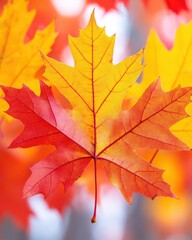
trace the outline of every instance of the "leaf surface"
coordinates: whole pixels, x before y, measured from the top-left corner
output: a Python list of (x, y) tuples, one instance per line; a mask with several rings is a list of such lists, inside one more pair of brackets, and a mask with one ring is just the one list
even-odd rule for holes
[[(95, 21), (94, 14), (92, 14), (88, 25), (85, 29), (80, 31), (80, 37), (76, 38), (69, 37), (69, 43), (75, 62), (75, 67), (71, 67), (46, 56), (42, 52), (42, 57), (44, 60), (46, 66), (46, 70), (44, 75), (52, 84), (56, 86), (61, 93), (69, 100), (73, 107), (73, 116), (81, 125), (90, 137), (91, 142), (94, 144), (97, 140), (95, 138), (100, 137), (103, 131), (103, 123), (112, 117), (118, 116), (121, 109), (122, 100), (123, 100), (126, 94), (126, 89), (133, 85), (142, 70), (141, 62), (143, 55), (143, 50), (134, 55), (127, 58), (121, 62), (115, 65), (112, 62), (113, 50), (114, 46), (115, 36), (107, 37), (103, 28), (98, 27)], [(97, 147), (98, 151), (102, 146), (98, 140)]]
[(20, 89), (8, 87), (2, 87), (5, 94), (5, 99), (10, 106), (7, 113), (23, 122), (25, 126), (24, 131), (12, 142), (11, 147), (27, 147), (44, 144), (52, 144), (56, 149), (44, 159), (32, 167), (32, 174), (25, 186), (24, 195), (31, 196), (38, 193), (42, 193), (47, 196), (62, 182), (65, 191), (81, 176), (90, 161), (94, 161), (95, 197), (95, 204), (92, 222), (96, 222), (97, 194), (97, 164), (101, 165), (113, 184), (119, 187), (126, 199), (130, 202), (134, 191), (152, 198), (160, 195), (165, 196), (172, 196), (169, 185), (162, 180), (162, 171), (152, 166), (136, 153), (136, 148), (151, 148), (175, 150), (189, 150), (185, 144), (172, 135), (169, 129), (172, 124), (188, 116), (185, 111), (185, 106), (190, 102), (191, 88), (177, 88), (169, 92), (163, 92), (158, 81), (151, 84), (136, 104), (131, 110), (121, 111), (121, 105), (128, 89), (133, 85), (142, 69), (141, 63), (143, 50), (115, 65), (111, 62), (114, 42), (114, 36), (106, 37), (104, 30), (96, 25), (93, 12), (87, 27), (80, 32), (80, 38), (70, 38), (70, 45), (75, 61), (75, 66), (71, 67), (61, 63), (42, 54), (46, 67), (45, 77), (60, 90), (63, 95), (68, 99), (72, 106), (73, 110), (67, 110), (61, 107), (54, 97), (50, 88), (41, 82), (41, 92), (40, 96), (35, 95), (28, 87), (24, 86)]
[(151, 84), (131, 110), (123, 111), (119, 119), (114, 126), (112, 134), (112, 138), (117, 139), (113, 141), (115, 141), (123, 139), (128, 144), (132, 147), (135, 148), (141, 147), (145, 148), (156, 148), (170, 150), (186, 150), (189, 148), (187, 146), (173, 135), (169, 129), (171, 126), (180, 120), (187, 119), (188, 114), (185, 111), (185, 107), (188, 105), (192, 91), (192, 87), (184, 88), (179, 87), (169, 92), (163, 92), (160, 87), (160, 81), (156, 81)]

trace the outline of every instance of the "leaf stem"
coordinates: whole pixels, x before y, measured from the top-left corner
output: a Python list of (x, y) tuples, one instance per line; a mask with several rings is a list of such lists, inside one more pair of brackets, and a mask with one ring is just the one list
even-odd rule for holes
[(91, 220), (92, 223), (95, 223), (96, 221), (97, 202), (97, 127), (95, 103), (95, 95), (94, 70), (95, 70), (94, 63), (94, 43), (93, 38), (94, 40), (93, 27), (93, 21), (91, 22), (92, 28), (91, 27), (92, 43), (91, 45), (92, 49), (92, 62), (91, 60), (92, 68), (92, 78), (91, 76), (92, 84), (92, 107), (93, 121), (94, 133), (93, 131), (94, 143), (94, 152), (93, 156), (94, 164), (94, 174), (95, 192), (95, 196), (94, 209), (93, 216)]
[(95, 187), (95, 196), (94, 209), (93, 218), (92, 216), (91, 222), (94, 223), (96, 222), (97, 205), (97, 158), (94, 158), (94, 181), (95, 185), (94, 183)]
[(157, 155), (159, 151), (160, 150), (156, 149), (149, 162), (151, 165)]

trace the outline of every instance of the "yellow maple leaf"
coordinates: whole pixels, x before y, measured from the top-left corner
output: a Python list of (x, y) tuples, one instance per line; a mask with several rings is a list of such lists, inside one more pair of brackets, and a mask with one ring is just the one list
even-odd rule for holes
[(145, 58), (146, 68), (144, 72), (143, 82), (154, 81), (158, 77), (160, 77), (162, 82), (162, 87), (165, 91), (169, 91), (181, 84), (182, 87), (191, 86), (192, 84), (191, 80), (192, 76), (191, 63), (192, 65), (192, 21), (187, 25), (181, 24), (176, 33), (176, 35), (173, 48), (171, 50), (167, 50), (154, 31), (151, 32), (149, 36), (148, 41), (146, 48), (146, 53)]
[[(69, 37), (69, 44), (74, 58), (75, 64), (74, 68), (57, 61), (42, 54), (46, 66), (46, 70), (44, 75), (52, 84), (56, 86), (61, 93), (68, 99), (74, 108), (73, 113), (75, 119), (79, 122), (89, 135), (92, 141), (95, 136), (94, 129), (97, 129), (97, 136), (98, 138), (102, 136), (103, 141), (97, 143), (98, 150), (101, 146), (101, 144), (105, 143), (102, 132), (104, 123), (107, 119), (112, 118), (118, 115), (121, 109), (121, 103), (126, 94), (127, 89), (133, 85), (141, 72), (143, 68), (141, 62), (143, 55), (143, 50), (134, 55), (127, 58), (121, 62), (115, 65), (112, 62), (113, 51), (115, 39), (115, 35), (110, 37), (106, 36), (104, 28), (97, 27), (93, 12), (88, 25), (85, 29), (80, 31), (80, 37), (77, 38)], [(93, 112), (95, 117), (93, 122)]]
[[(27, 9), (28, 1), (24, 0), (14, 0), (9, 2), (5, 6), (2, 14), (0, 18), (0, 80), (1, 84), (6, 86), (21, 87), (23, 83), (29, 86), (34, 92), (39, 93), (39, 84), (35, 75), (40, 68), (43, 64), (41, 57), (39, 53), (39, 48), (46, 53), (49, 52), (57, 34), (54, 31), (54, 23), (52, 23), (43, 30), (41, 31), (38, 30), (32, 40), (25, 44), (24, 43), (25, 36), (35, 16), (35, 11), (28, 11)], [(1, 100), (1, 110), (5, 108), (5, 103)], [(2, 97), (2, 90), (0, 93), (0, 97)]]
[(181, 24), (176, 33), (176, 35), (173, 48), (169, 50), (166, 48), (159, 38), (157, 33), (152, 29), (149, 35), (147, 42), (144, 53), (144, 61), (145, 67), (143, 71), (143, 77), (141, 83), (134, 86), (130, 91), (135, 98), (139, 98), (139, 97), (151, 83), (159, 78), (161, 79), (162, 89), (165, 91), (169, 91), (178, 86), (179, 85), (182, 87), (187, 87), (192, 85), (192, 71), (191, 67), (192, 61), (192, 21), (187, 25)]

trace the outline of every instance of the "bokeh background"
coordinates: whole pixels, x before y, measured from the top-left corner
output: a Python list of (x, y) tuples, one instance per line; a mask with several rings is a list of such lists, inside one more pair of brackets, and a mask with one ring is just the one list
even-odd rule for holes
[[(181, 240), (192, 240), (192, 154), (181, 152), (173, 153), (159, 152), (154, 160), (153, 164), (165, 169), (164, 178), (170, 185), (178, 199), (157, 197), (154, 201), (138, 194), (134, 194), (132, 206), (128, 205), (119, 191), (110, 185), (105, 177), (101, 173), (99, 177), (100, 190), (97, 223), (91, 225), (90, 220), (92, 215), (94, 200), (93, 196), (94, 188), (92, 176), (92, 165), (87, 169), (83, 177), (66, 194), (62, 194), (62, 187), (58, 187), (56, 191), (46, 200), (40, 195), (27, 199), (22, 199), (22, 188), (30, 174), (29, 167), (54, 149), (47, 147), (36, 147), (29, 149), (6, 149), (22, 128), (22, 124), (17, 121), (9, 122), (3, 118), (0, 121), (1, 136), (0, 141), (0, 240), (7, 240), (87, 240)], [(192, 18), (192, 0), (82, 0), (29, 0), (29, 9), (36, 9), (36, 16), (26, 36), (26, 41), (30, 40), (37, 29), (42, 29), (54, 19), (58, 36), (49, 56), (53, 57), (68, 64), (73, 66), (73, 61), (68, 44), (68, 35), (78, 36), (80, 28), (85, 28), (93, 8), (99, 26), (105, 26), (108, 35), (116, 34), (116, 42), (113, 62), (116, 63), (144, 47), (151, 28), (155, 29), (167, 49), (171, 49), (174, 43), (175, 33), (181, 23), (189, 23)], [(0, 0), (0, 15), (4, 6), (8, 1)], [(146, 159), (152, 156), (153, 152), (146, 152)]]

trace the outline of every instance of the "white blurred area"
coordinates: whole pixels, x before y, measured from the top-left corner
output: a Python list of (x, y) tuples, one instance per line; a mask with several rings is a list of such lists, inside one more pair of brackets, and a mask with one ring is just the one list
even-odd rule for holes
[[(86, 192), (85, 188), (81, 188), (81, 189), (74, 198), (72, 202), (70, 207), (66, 210), (63, 216), (59, 214), (57, 210), (49, 209), (42, 196), (39, 195), (29, 198), (29, 204), (31, 208), (37, 215), (30, 217), (30, 240), (39, 240), (43, 239), (50, 240), (68, 240), (71, 238), (68, 236), (73, 236), (74, 240), (78, 239), (78, 235), (86, 237), (89, 236), (89, 240), (101, 240), (99, 239), (112, 240), (123, 239), (124, 229), (124, 224), (128, 215), (129, 211), (127, 211), (130, 207), (126, 202), (121, 194), (117, 189), (106, 186), (101, 187), (101, 201), (98, 205), (97, 210), (97, 221), (94, 225), (90, 222), (93, 212), (93, 205), (94, 201), (93, 196), (91, 196)], [(80, 234), (82, 230), (84, 233)], [(72, 232), (71, 229), (75, 229)]]
[(80, 14), (83, 9), (85, 5), (85, 0), (52, 0), (52, 2), (55, 8), (59, 13), (60, 14), (66, 16), (75, 16)]
[[(98, 209), (98, 221), (96, 226), (93, 231), (94, 231), (94, 239), (97, 240), (101, 239), (112, 240), (123, 239), (124, 229), (124, 224), (126, 220), (130, 206), (128, 204), (124, 199), (120, 191), (114, 188), (109, 188), (109, 186), (103, 186), (101, 189), (101, 204), (99, 208)], [(101, 233), (100, 238), (98, 238), (98, 232), (100, 232)]]
[(53, 209), (49, 209), (42, 196), (41, 195), (37, 195), (30, 198), (29, 199), (29, 204), (31, 209), (35, 212), (35, 216), (30, 217), (30, 240), (42, 240), (40, 239), (53, 240), (53, 239), (62, 240), (63, 238), (63, 233), (64, 225), (63, 227), (62, 217), (57, 211)]

